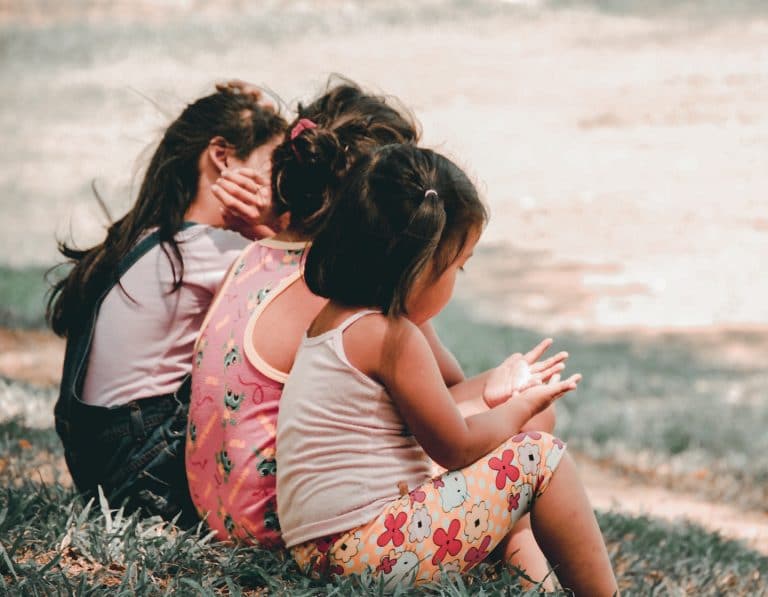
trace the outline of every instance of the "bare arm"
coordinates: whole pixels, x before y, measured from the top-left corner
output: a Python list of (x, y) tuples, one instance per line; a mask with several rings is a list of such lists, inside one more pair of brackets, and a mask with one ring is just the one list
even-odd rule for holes
[(383, 350), (379, 351), (377, 360), (363, 365), (383, 383), (398, 406), (410, 430), (431, 458), (447, 469), (461, 468), (473, 462), (519, 431), (525, 423), (565, 393), (574, 389), (581, 377), (577, 375), (556, 384), (538, 385), (522, 392), (513, 400), (509, 400), (485, 412), (463, 418), (442, 378), (438, 364), (426, 339), (413, 324), (405, 320), (386, 322), (387, 329), (382, 338)]
[(465, 379), (464, 373), (457, 359), (441, 341), (430, 321), (427, 321), (419, 327), (426, 339), (435, 357), (445, 384), (449, 387), (462, 383)]

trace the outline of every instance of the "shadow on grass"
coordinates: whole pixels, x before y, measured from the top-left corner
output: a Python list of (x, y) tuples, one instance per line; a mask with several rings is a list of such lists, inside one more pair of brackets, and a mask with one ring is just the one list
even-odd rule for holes
[[(554, 350), (567, 350), (570, 354), (567, 372), (580, 372), (585, 376), (577, 392), (558, 401), (558, 432), (572, 447), (595, 458), (609, 460), (627, 471), (642, 474), (649, 483), (664, 481), (693, 489), (704, 489), (710, 497), (732, 500), (762, 510), (768, 502), (768, 406), (765, 400), (768, 372), (757, 356), (768, 346), (765, 333), (725, 332), (706, 336), (681, 334), (646, 337), (617, 336), (599, 339), (585, 334), (563, 334), (556, 337)], [(464, 305), (454, 301), (437, 317), (436, 326), (441, 337), (463, 365), (467, 374), (474, 374), (497, 365), (509, 354), (528, 350), (545, 337), (538, 331), (473, 320)], [(751, 358), (725, 358), (726, 348), (729, 355), (752, 354)]]

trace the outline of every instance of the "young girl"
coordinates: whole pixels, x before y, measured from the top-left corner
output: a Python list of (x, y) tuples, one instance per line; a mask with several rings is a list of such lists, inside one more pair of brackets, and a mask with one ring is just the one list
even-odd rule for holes
[[(309, 327), (283, 392), (277, 429), (278, 505), (284, 540), (301, 567), (336, 574), (354, 574), (369, 569), (382, 576), (389, 590), (399, 583), (420, 583), (436, 579), (441, 570), (468, 571), (502, 541), (522, 514), (531, 511), (533, 531), (563, 585), (581, 595), (610, 595), (618, 590), (595, 517), (562, 442), (546, 433), (518, 432), (524, 424), (563, 394), (576, 388), (580, 376), (535, 386), (503, 399), (487, 396), (494, 409), (463, 419), (440, 374), (435, 359), (417, 325), (438, 313), (450, 299), (457, 274), (471, 256), (487, 215), (470, 180), (451, 162), (438, 154), (406, 145), (392, 145), (360, 161), (351, 172), (328, 221), (307, 254), (305, 277), (310, 290), (330, 300)], [(430, 481), (429, 457), (449, 471)]]
[[(272, 209), (267, 216), (280, 231), (275, 237), (252, 243), (237, 260), (207, 316), (197, 343), (189, 418), (186, 467), (192, 498), (200, 514), (221, 539), (229, 538), (266, 545), (281, 545), (275, 502), (275, 427), (282, 388), (303, 333), (326, 300), (312, 295), (301, 280), (300, 262), (307, 243), (320, 227), (334, 200), (340, 181), (359, 158), (376, 147), (397, 142), (416, 142), (418, 135), (414, 122), (379, 97), (367, 93), (348, 81), (335, 85), (307, 106), (301, 106), (283, 141), (274, 151), (272, 171)], [(216, 193), (226, 204), (239, 194), (247, 193), (247, 178), (231, 171), (217, 183)], [(241, 221), (260, 221), (250, 213)]]
[(184, 475), (183, 449), (188, 401), (193, 345), (205, 313), (228, 268), (248, 241), (239, 235), (224, 230), (220, 207), (210, 187), (225, 169), (245, 167), (268, 173), (270, 153), (285, 129), (286, 122), (272, 110), (260, 106), (253, 93), (238, 93), (236, 89), (226, 87), (189, 105), (167, 129), (150, 162), (134, 207), (109, 228), (105, 242), (84, 251), (61, 245), (61, 251), (73, 265), (67, 276), (55, 285), (47, 313), (54, 332), (68, 339), (59, 400), (55, 406), (56, 427), (64, 445), (67, 464), (78, 490), (92, 496), (100, 484), (113, 507), (127, 500), (127, 510), (142, 509), (145, 514), (158, 514), (169, 519), (179, 514), (181, 526), (197, 522)]

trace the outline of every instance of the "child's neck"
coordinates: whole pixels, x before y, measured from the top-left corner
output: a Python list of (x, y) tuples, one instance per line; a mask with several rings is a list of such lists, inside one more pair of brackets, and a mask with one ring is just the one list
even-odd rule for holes
[(277, 233), (272, 237), (274, 240), (288, 242), (309, 242), (310, 240), (307, 236), (291, 230), (287, 229)]

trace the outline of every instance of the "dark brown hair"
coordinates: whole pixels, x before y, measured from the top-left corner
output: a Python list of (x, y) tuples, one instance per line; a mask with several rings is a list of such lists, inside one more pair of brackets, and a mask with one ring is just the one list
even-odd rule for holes
[[(291, 213), (291, 229), (310, 237), (320, 229), (342, 181), (354, 163), (377, 147), (394, 143), (416, 143), (420, 135), (415, 120), (404, 110), (394, 107), (387, 98), (367, 93), (351, 81), (334, 76), (329, 82), (327, 91), (307, 106), (299, 105), (296, 119), (289, 126), (283, 142), (273, 152), (272, 179), (272, 200), (276, 216), (287, 211)], [(291, 133), (302, 118), (311, 120), (317, 127), (305, 129), (292, 139)]]
[(48, 302), (46, 317), (54, 332), (62, 336), (81, 326), (105, 287), (118, 281), (113, 279), (117, 264), (125, 257), (146, 230), (157, 228), (164, 251), (171, 265), (174, 279), (173, 292), (179, 289), (183, 281), (184, 263), (175, 236), (182, 227), (185, 213), (196, 195), (199, 181), (199, 158), (214, 137), (222, 137), (240, 159), (245, 159), (255, 149), (283, 132), (286, 126), (285, 120), (271, 109), (259, 105), (253, 95), (224, 88), (188, 105), (177, 119), (168, 127), (150, 161), (135, 203), (128, 213), (109, 227), (106, 239), (100, 244), (88, 249), (81, 250), (60, 242), (59, 250), (73, 267), (65, 277), (54, 284)]
[(406, 302), (414, 281), (431, 263), (433, 277), (439, 277), (459, 255), (471, 231), (482, 227), (487, 219), (487, 212), (474, 185), (462, 170), (447, 158), (430, 150), (402, 144), (384, 147), (358, 162), (348, 176), (325, 226), (315, 238), (306, 258), (305, 279), (312, 292), (345, 305), (380, 308), (385, 314), (392, 316), (407, 315)]

